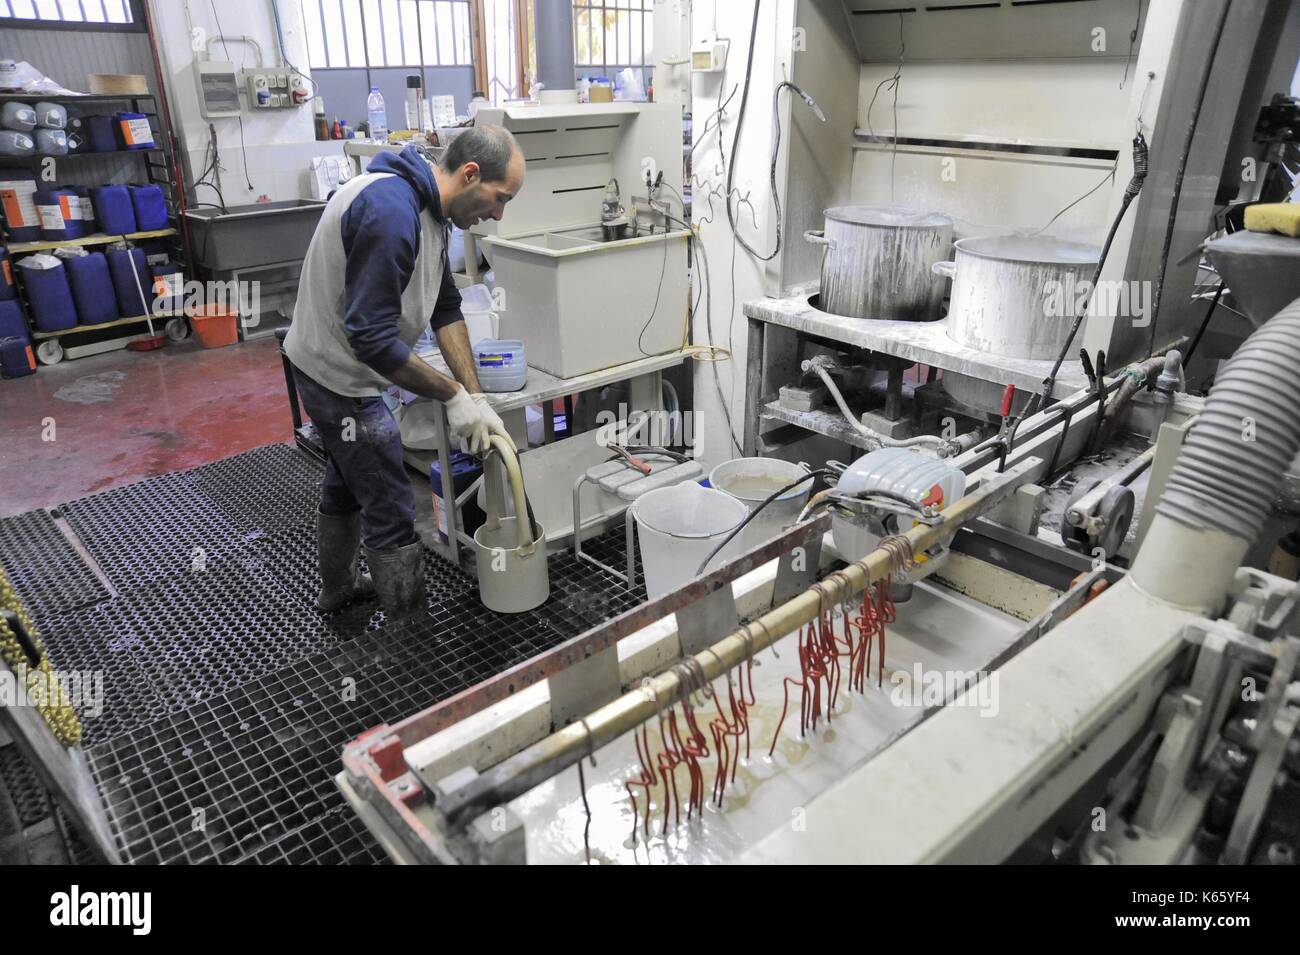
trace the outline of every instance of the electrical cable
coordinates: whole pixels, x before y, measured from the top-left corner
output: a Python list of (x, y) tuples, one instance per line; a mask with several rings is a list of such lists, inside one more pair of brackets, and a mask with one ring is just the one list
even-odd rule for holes
[(834, 475), (829, 469), (822, 468), (813, 470), (774, 492), (761, 502), (716, 545), (698, 566), (694, 576), (700, 576), (708, 564), (735, 536), (767, 506), (782, 496), (805, 482), (821, 477), (829, 477)]
[(1148, 147), (1144, 136), (1139, 129), (1132, 142), (1133, 156), (1133, 173), (1122, 197), (1121, 205), (1112, 222), (1101, 250), (1098, 262), (1092, 274), (1086, 300), (1077, 311), (1069, 332), (1040, 391), (1034, 394), (1016, 419), (1012, 434), (1022, 419), (1033, 414), (1051, 400), (1057, 374), (1066, 357), (1088, 311), (1113, 240), (1129, 206), (1141, 190), (1148, 172)]
[(1142, 0), (1137, 0), (1137, 13), (1134, 26), (1130, 33), (1129, 40), (1130, 40), (1128, 53), (1125, 62), (1125, 66), (1124, 73), (1119, 88), (1123, 89), (1127, 80), (1127, 75), (1133, 59), (1133, 53), (1137, 39), (1141, 22), (1142, 6)]
[(1163, 288), (1184, 177), (1200, 115), (1231, 5), (1231, 0), (1224, 0), (1216, 24), (1204, 72), (1200, 79), (1192, 114), (1185, 135), (1174, 180), (1168, 215), (1161, 253), (1159, 274), (1153, 293), (1152, 314), (1148, 356), (1154, 353)]
[(1202, 337), (1206, 331), (1226, 287), (1221, 283), (1216, 290), (1200, 326), (1183, 359), (1183, 367), (1187, 367)]
[(319, 86), (311, 77), (300, 70), (289, 60), (285, 48), (280, 16), (278, 8), (278, 0), (271, 0), (271, 4), (276, 32), (277, 45), (281, 56), (289, 70), (306, 80), (312, 87), (312, 95), (307, 99), (309, 101), (319, 96)]
[(882, 88), (889, 84), (893, 94), (893, 128), (890, 183), (891, 189), (891, 202), (894, 202), (894, 187), (898, 140), (898, 122), (897, 115), (898, 89), (901, 83), (901, 71), (904, 61), (905, 46), (903, 34), (903, 11), (899, 10), (899, 57), (895, 72), (889, 77), (877, 84), (868, 107), (867, 118), (868, 131), (874, 137), (874, 131), (870, 117), (878, 94)]
[(666, 234), (662, 239), (663, 253), (661, 264), (661, 269), (653, 305), (649, 315), (641, 328), (637, 341), (638, 349), (642, 355), (648, 358), (653, 356), (644, 350), (643, 343), (644, 335), (652, 323), (657, 312), (666, 273), (666, 267), (669, 239)]
[(782, 214), (776, 177), (776, 168), (779, 149), (780, 129), (778, 98), (782, 89), (788, 88), (799, 95), (814, 111), (822, 121), (826, 121), (825, 115), (812, 97), (798, 86), (784, 79), (773, 91), (774, 146), (770, 166), (770, 188), (776, 215), (776, 234), (774, 250), (767, 254), (761, 253), (739, 234), (732, 203), (737, 152), (745, 115), (752, 72), (761, 0), (755, 0), (746, 61), (745, 74), (737, 120), (732, 142), (732, 162), (727, 168), (725, 198), (729, 225), (746, 251), (760, 261), (771, 261), (782, 249)]

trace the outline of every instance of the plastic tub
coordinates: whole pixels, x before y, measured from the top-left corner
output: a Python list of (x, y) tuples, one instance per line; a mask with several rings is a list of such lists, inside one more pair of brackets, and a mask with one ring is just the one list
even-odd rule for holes
[(527, 377), (524, 343), (518, 340), (486, 339), (473, 346), (477, 376), (484, 392), (507, 392), (521, 390), (525, 385)]
[(216, 305), (205, 305), (189, 309), (188, 313), (196, 336), (205, 348), (215, 348), (235, 344), (238, 340), (237, 313), (224, 306)]
[(520, 613), (535, 609), (549, 598), (549, 583), (545, 529), (541, 524), (536, 525), (537, 536), (533, 546), (522, 550), (518, 546), (517, 518), (505, 516), (495, 526), (486, 522), (473, 533), (480, 598), (485, 607), (497, 613)]
[[(752, 457), (735, 459), (718, 464), (709, 474), (710, 486), (739, 500), (752, 512), (770, 495), (808, 473), (804, 468), (796, 464), (773, 458)], [(795, 521), (808, 500), (814, 481), (809, 479), (766, 506), (740, 533), (742, 551), (747, 551), (775, 536)]]
[[(639, 497), (632, 505), (646, 581), (647, 594), (650, 601), (664, 595), (693, 579), (700, 564), (720, 541), (748, 515), (748, 508), (739, 500), (718, 490), (689, 482), (654, 490)], [(705, 567), (706, 573), (741, 552), (738, 535)]]

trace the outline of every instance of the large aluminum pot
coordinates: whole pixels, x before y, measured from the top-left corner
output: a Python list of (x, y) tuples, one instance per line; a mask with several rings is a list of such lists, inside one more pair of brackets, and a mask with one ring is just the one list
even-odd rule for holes
[(955, 242), (955, 261), (936, 263), (934, 271), (953, 280), (948, 316), (947, 334), (959, 344), (999, 356), (1029, 359), (1055, 359), (1067, 337), (1076, 313), (1076, 306), (1087, 299), (1083, 294), (1101, 256), (1098, 247), (1043, 237), (1002, 237), (968, 237)]
[(824, 312), (858, 318), (919, 321), (937, 320), (944, 290), (942, 281), (930, 271), (933, 264), (946, 259), (952, 243), (953, 221), (945, 215), (897, 208), (847, 206), (825, 209), (825, 230), (804, 232), (804, 240), (825, 246), (821, 273), (820, 306)]

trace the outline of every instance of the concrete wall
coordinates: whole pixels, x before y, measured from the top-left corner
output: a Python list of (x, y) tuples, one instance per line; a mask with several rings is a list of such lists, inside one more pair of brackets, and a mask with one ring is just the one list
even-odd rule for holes
[[(177, 130), (187, 168), (187, 181), (192, 181), (203, 168), (210, 122), (216, 129), (222, 167), (221, 186), (227, 206), (250, 204), (264, 197), (272, 201), (311, 196), (309, 163), (312, 156), (341, 153), (340, 143), (315, 142), (312, 106), (262, 113), (245, 112), (240, 118), (208, 119), (201, 115), (194, 71), (194, 61), (207, 58), (204, 40), (219, 33), (212, 5), (191, 0), (150, 0)], [(270, 0), (224, 0), (215, 6), (220, 25), (228, 35), (240, 34), (252, 37), (261, 49), (263, 65), (270, 67), (280, 64)], [(288, 58), (302, 71), (309, 74), (301, 6), (293, 0), (282, 0), (280, 7)], [(228, 59), (248, 69), (259, 65), (252, 46), (231, 40), (225, 47), (219, 39), (210, 47), (213, 59)], [(200, 191), (200, 201), (215, 201), (211, 190)]]

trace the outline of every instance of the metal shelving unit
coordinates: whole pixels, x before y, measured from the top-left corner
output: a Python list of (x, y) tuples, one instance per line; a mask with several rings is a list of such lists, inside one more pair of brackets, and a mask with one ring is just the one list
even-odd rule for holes
[[(16, 93), (0, 93), (0, 106), (9, 102), (54, 102), (93, 113), (95, 106), (104, 105), (106, 112), (132, 112), (147, 116), (155, 145), (149, 148), (77, 153), (59, 156), (0, 157), (0, 167), (40, 167), (52, 158), (58, 168), (64, 163), (90, 167), (94, 162), (140, 162), (144, 169), (143, 181), (161, 187), (167, 205), (171, 227), (122, 235), (95, 234), (70, 240), (5, 243), (11, 257), (75, 246), (104, 245), (125, 239), (143, 244), (149, 253), (164, 251), (187, 274), (190, 270), (189, 242), (184, 216), (184, 197), (174, 138), (159, 113), (155, 95), (139, 93), (61, 95)], [(96, 353), (125, 345), (130, 339), (146, 332), (148, 318), (166, 320), (179, 316), (171, 311), (151, 316), (129, 316), (111, 322), (80, 326), (57, 332), (41, 332), (32, 327), (32, 338), (43, 342), (38, 354), (43, 364), (55, 363), (63, 358)], [(30, 319), (31, 308), (22, 289), (19, 296)], [(109, 337), (103, 333), (108, 329), (116, 330)]]

